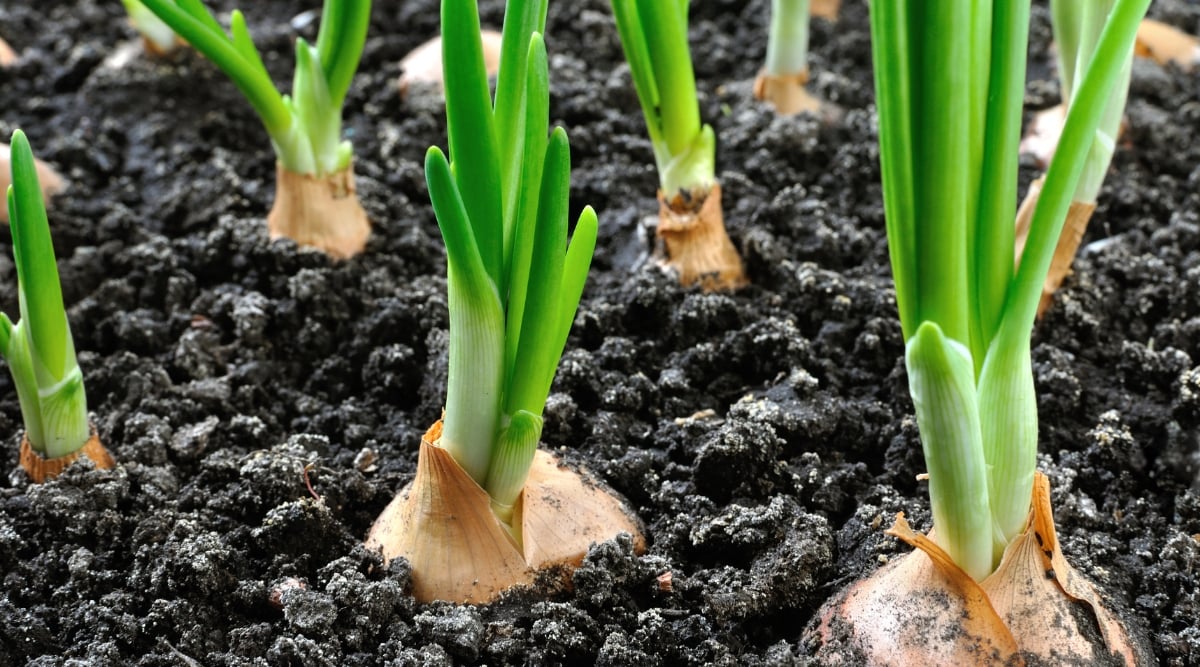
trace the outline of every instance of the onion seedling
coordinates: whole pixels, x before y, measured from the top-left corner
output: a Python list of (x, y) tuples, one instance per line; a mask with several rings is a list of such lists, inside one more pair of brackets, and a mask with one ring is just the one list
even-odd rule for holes
[[(856, 585), (825, 609), (823, 632), (838, 618), (848, 624), (878, 664), (976, 664), (980, 655), (994, 656), (995, 665), (1034, 655), (1046, 664), (1095, 664), (1101, 652), (1116, 651), (1135, 664), (1126, 633), (1101, 605), (1092, 587), (1068, 565), (1057, 547), (1045, 478), (1036, 481), (1037, 409), (1030, 355), (1030, 337), (1043, 284), (1073, 196), (1083, 178), (1108, 99), (1124, 75), (1137, 26), (1150, 0), (1116, 0), (1076, 88), (1059, 147), (1047, 174), (1020, 264), (1013, 268), (1018, 155), (1030, 0), (984, 2), (877, 0), (870, 7), (886, 226), (901, 325), (906, 343), (906, 366), (927, 468), (934, 532), (928, 539), (911, 532), (901, 517), (893, 531), (918, 549)], [(1105, 646), (1088, 644), (1070, 609), (1078, 599), (1090, 606)]]
[(16, 389), (25, 427), (20, 456), (21, 465), (35, 482), (39, 483), (57, 475), (82, 454), (101, 468), (112, 468), (115, 463), (90, 426), (82, 373), (77, 363), (72, 335), (66, 315), (46, 211), (31, 148), (23, 132), (18, 129), (11, 138), (11, 183), (6, 192), (17, 277), (20, 318), (15, 325), (6, 314), (0, 312), (0, 354), (6, 359)]
[(363, 251), (371, 226), (356, 196), (352, 166), (352, 146), (341, 137), (342, 108), (364, 47), (371, 8), (370, 0), (325, 0), (316, 45), (296, 39), (296, 65), (291, 96), (283, 95), (276, 89), (251, 38), (243, 13), (234, 10), (228, 34), (199, 0), (142, 0), (146, 7), (227, 74), (257, 112), (271, 138), (277, 159), (276, 196), (268, 221), (271, 238), (288, 237), (301, 244), (319, 248), (335, 258), (346, 258)]
[[(1031, 149), (1046, 163), (1053, 154), (1065, 119), (1065, 109), (1076, 103), (1074, 95), (1090, 62), (1106, 18), (1116, 0), (1097, 0), (1086, 2), (1074, 0), (1052, 0), (1050, 4), (1053, 30), (1058, 48), (1058, 58), (1063, 104), (1040, 113), (1035, 120), (1035, 134), (1022, 141), (1022, 152)], [(1044, 284), (1038, 310), (1039, 317), (1052, 303), (1053, 295), (1068, 274), (1074, 257), (1093, 212), (1119, 136), (1129, 85), (1133, 54), (1131, 47), (1112, 95), (1102, 101), (1103, 113), (1094, 137)], [(1028, 234), (1031, 217), (1041, 191), (1042, 180), (1033, 182), (1018, 212), (1016, 223), (1016, 258), (1019, 262)]]
[(542, 36), (546, 18), (547, 0), (509, 0), (506, 10), (495, 99), (490, 98), (475, 0), (442, 0), (443, 59), (450, 160), (435, 146), (426, 156), (426, 177), (435, 214), (447, 248), (449, 324), (449, 371), (444, 417), (423, 437), (416, 478), (379, 517), (366, 542), (389, 559), (403, 555), (413, 567), (414, 593), (417, 599), (486, 602), (513, 586), (531, 583), (536, 570), (580, 563), (590, 542), (607, 539), (622, 531), (638, 536), (638, 527), (616, 498), (536, 449), (542, 432), (544, 406), (577, 309), (596, 242), (597, 218), (591, 207), (584, 207), (568, 243), (570, 157), (566, 132), (560, 127), (548, 133), (549, 89), (547, 56)]
[(720, 186), (715, 176), (715, 132), (701, 120), (687, 31), (688, 0), (611, 0), (616, 24), (644, 115), (660, 179), (658, 236), (664, 240), (667, 266), (677, 272), (683, 285), (700, 283), (705, 290), (732, 290), (747, 283), (741, 259), (725, 231)]
[(771, 104), (780, 115), (789, 115), (805, 112), (818, 112), (821, 101), (807, 92), (806, 85), (809, 79), (808, 60), (810, 0), (771, 0), (771, 17), (768, 36), (766, 63), (755, 79), (754, 86), (755, 97)]
[(141, 36), (146, 53), (159, 57), (167, 56), (176, 50), (183, 42), (170, 27), (139, 0), (122, 0), (129, 18), (130, 23)]

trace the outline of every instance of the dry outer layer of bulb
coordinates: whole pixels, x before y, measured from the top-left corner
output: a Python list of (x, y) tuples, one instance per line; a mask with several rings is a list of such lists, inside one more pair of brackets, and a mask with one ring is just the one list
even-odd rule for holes
[[(440, 92), (443, 87), (442, 40), (440, 35), (425, 42), (408, 53), (400, 62), (402, 73), (397, 82), (401, 96), (406, 98), (412, 86), (423, 86)], [(497, 76), (500, 60), (502, 35), (494, 30), (480, 30), (483, 55), (486, 73), (490, 77)]]
[(813, 16), (823, 18), (830, 21), (836, 21), (840, 10), (841, 0), (811, 0), (810, 7), (810, 15)]
[(748, 284), (742, 262), (725, 229), (720, 184), (715, 184), (706, 192), (691, 193), (690, 197), (678, 192), (668, 201), (662, 192), (658, 192), (659, 208), (659, 223), (656, 234), (664, 241), (665, 251), (664, 265), (677, 273), (682, 284), (688, 286), (699, 283), (704, 291), (729, 291)]
[(1093, 585), (1067, 563), (1057, 540), (1050, 504), (1048, 478), (1037, 473), (1027, 530), (1009, 545), (997, 570), (980, 583), (968, 576), (931, 537), (913, 532), (901, 514), (888, 532), (916, 549), (892, 561), (869, 577), (851, 586), (821, 607), (818, 626), (805, 640), (819, 645), (817, 663), (825, 665), (901, 666), (1040, 665), (1149, 665), (1154, 663), (1143, 643), (1135, 644), (1123, 624), (1108, 611)]
[(1035, 112), (1034, 117), (1029, 126), (1026, 134), (1022, 138), (1019, 145), (1019, 153), (1033, 156), (1039, 168), (1047, 168), (1057, 148), (1065, 124), (1066, 114), (1066, 107), (1061, 103), (1052, 107)]
[(357, 197), (352, 165), (336, 173), (321, 177), (293, 172), (277, 163), (277, 180), (275, 200), (268, 217), (270, 239), (289, 238), (301, 245), (315, 247), (338, 259), (350, 258), (364, 250), (371, 228), (370, 222)]
[(0, 37), (0, 68), (11, 66), (13, 64), (18, 60), (18, 56), (14, 49), (4, 40)]
[[(1071, 202), (1044, 284), (1037, 313), (1040, 318), (1053, 302), (1053, 297), (1071, 271), (1073, 260), (1097, 205), (1083, 202)], [(1015, 265), (1019, 266), (1028, 235), (1034, 211), (1041, 193), (1043, 178), (1038, 178), (1031, 182), (1028, 192), (1017, 213), (1015, 235)]]
[(26, 435), (22, 435), (19, 459), (20, 465), (33, 481), (39, 484), (57, 477), (73, 462), (82, 456), (91, 460), (98, 469), (113, 469), (117, 463), (102, 443), (93, 425), (89, 439), (81, 449), (71, 454), (49, 459), (44, 458), (32, 448)]
[[(1019, 144), (1019, 153), (1023, 155), (1031, 155), (1039, 168), (1046, 169), (1055, 153), (1065, 125), (1067, 108), (1061, 104), (1035, 112), (1034, 117)], [(1118, 140), (1123, 136), (1127, 128), (1127, 120), (1123, 117), (1118, 129)]]
[(439, 444), (443, 426), (440, 420), (423, 435), (415, 479), (388, 505), (368, 533), (366, 547), (380, 551), (386, 563), (399, 556), (407, 559), (412, 569), (412, 593), (419, 602), (489, 603), (513, 587), (532, 585), (542, 572), (557, 571), (560, 585), (569, 585), (568, 575), (581, 563), (590, 545), (626, 532), (634, 538), (635, 551), (645, 551), (645, 541), (639, 521), (615, 493), (587, 475), (562, 465), (549, 452), (537, 451), (527, 481), (514, 509), (512, 525), (520, 527), (520, 540), (493, 514), (490, 497)]
[(754, 82), (753, 93), (757, 99), (770, 103), (779, 115), (787, 116), (807, 112), (817, 114), (821, 109), (821, 101), (809, 93), (806, 87), (809, 77), (807, 69), (799, 73), (788, 75), (770, 75), (764, 70), (759, 72)]
[(187, 42), (175, 35), (173, 41), (165, 47), (161, 44), (143, 35), (142, 38), (142, 44), (144, 52), (149, 55), (156, 58), (165, 58), (170, 56), (180, 48), (187, 46)]
[(1145, 19), (1140, 24), (1136, 35), (1135, 52), (1138, 56), (1150, 58), (1162, 65), (1173, 62), (1185, 71), (1191, 70), (1200, 60), (1200, 41), (1195, 37), (1167, 24), (1149, 19)]
[[(58, 175), (56, 171), (43, 161), (35, 159), (35, 166), (43, 197), (44, 202), (48, 204), (52, 196), (62, 191), (65, 187), (65, 181)], [(6, 192), (11, 181), (10, 146), (6, 143), (0, 143), (0, 193)], [(0, 204), (0, 222), (7, 224), (9, 220), (7, 206)]]

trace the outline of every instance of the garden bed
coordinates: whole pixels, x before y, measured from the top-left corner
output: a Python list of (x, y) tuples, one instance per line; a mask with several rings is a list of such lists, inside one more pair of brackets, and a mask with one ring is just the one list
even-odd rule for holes
[[(805, 661), (804, 628), (828, 596), (907, 548), (882, 532), (900, 510), (921, 530), (930, 524), (920, 447), (907, 386), (884, 235), (865, 3), (847, 0), (839, 24), (813, 21), (811, 89), (844, 110), (837, 120), (779, 119), (748, 95), (765, 46), (767, 1), (715, 0), (693, 6), (692, 38), (704, 116), (719, 133), (718, 162), (730, 235), (743, 254), (752, 286), (727, 296), (682, 289), (647, 260), (657, 178), (644, 126), (606, 0), (550, 2), (551, 119), (569, 130), (573, 155), (572, 218), (588, 203), (600, 214), (600, 238), (592, 273), (546, 412), (545, 445), (592, 470), (629, 499), (648, 528), (649, 553), (635, 557), (627, 540), (597, 546), (574, 577), (575, 592), (548, 598), (521, 593), (488, 608), (414, 604), (402, 561), (386, 569), (360, 543), (375, 516), (414, 473), (420, 434), (438, 417), (445, 390), (447, 327), (444, 254), (421, 172), (425, 148), (446, 141), (442, 103), (429, 94), (401, 101), (394, 86), (401, 56), (438, 31), (438, 1), (377, 2), (362, 66), (347, 101), (346, 125), (356, 150), (359, 193), (375, 229), (364, 255), (340, 264), (286, 241), (268, 243), (264, 220), (271, 201), (275, 159), (259, 120), (223, 74), (189, 50), (165, 61), (105, 62), (132, 35), (117, 2), (38, 0), (0, 8), (0, 33), (25, 57), (0, 75), (0, 137), (23, 127), (39, 156), (57, 165), (72, 184), (50, 210), (67, 305), (97, 427), (121, 465), (112, 472), (77, 466), (57, 481), (34, 487), (16, 467), (21, 415), (8, 374), (0, 372), (0, 431), (8, 453), (0, 483), (0, 665), (88, 665), (785, 664)], [(1130, 94), (1129, 125), (1073, 275), (1034, 335), (1033, 360), (1039, 396), (1042, 468), (1049, 474), (1064, 552), (1077, 568), (1102, 585), (1164, 665), (1200, 664), (1200, 168), (1200, 76), (1138, 61)], [(293, 37), (315, 35), (315, 1), (274, 0), (245, 6), (255, 39), (278, 82), (290, 75)], [(1057, 103), (1045, 10), (1035, 7), (1028, 110)], [(1200, 29), (1200, 6), (1176, 0), (1158, 0), (1151, 14), (1195, 34)], [(15, 271), (7, 250), (0, 252), (0, 306), (16, 311)], [(490, 0), (481, 9), (484, 23), (499, 28), (504, 3)]]

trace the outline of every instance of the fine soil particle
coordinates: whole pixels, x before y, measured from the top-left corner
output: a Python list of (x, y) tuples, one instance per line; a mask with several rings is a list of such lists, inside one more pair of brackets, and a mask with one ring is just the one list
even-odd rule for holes
[[(657, 179), (644, 125), (605, 0), (552, 1), (548, 28), (553, 118), (573, 140), (572, 216), (589, 203), (600, 213), (601, 235), (591, 277), (546, 410), (545, 445), (590, 469), (629, 499), (648, 527), (649, 552), (636, 557), (627, 538), (596, 545), (574, 577), (574, 591), (546, 599), (522, 593), (485, 608), (414, 604), (404, 561), (386, 568), (360, 544), (372, 520), (414, 472), (420, 435), (439, 414), (445, 386), (447, 333), (444, 254), (421, 171), (425, 148), (446, 142), (442, 101), (427, 94), (401, 102), (394, 85), (402, 55), (438, 31), (438, 0), (376, 3), (363, 63), (346, 103), (345, 128), (355, 146), (359, 191), (375, 229), (364, 255), (338, 264), (286, 241), (268, 242), (264, 221), (273, 193), (274, 156), (257, 118), (224, 75), (188, 49), (163, 62), (138, 57), (116, 69), (105, 58), (132, 35), (118, 2), (27, 0), (0, 7), (0, 32), (24, 57), (0, 75), (0, 137), (23, 127), (39, 156), (58, 166), (72, 184), (50, 212), (66, 299), (96, 425), (121, 466), (109, 472), (76, 465), (58, 481), (32, 487), (16, 469), (21, 414), (7, 373), (0, 373), (0, 430), (9, 452), (0, 484), (0, 665), (110, 665), (788, 664), (808, 661), (802, 633), (823, 601), (903, 548), (881, 532), (901, 509), (920, 530), (930, 522), (887, 259), (878, 169), (866, 3), (846, 0), (840, 24), (812, 23), (811, 89), (843, 110), (836, 120), (780, 119), (747, 96), (764, 49), (767, 0), (714, 0), (693, 6), (692, 32), (703, 117), (716, 128), (727, 223), (753, 285), (730, 296), (680, 289), (647, 258)], [(1200, 216), (1200, 76), (1138, 61), (1128, 108), (1129, 125), (1071, 278), (1034, 334), (1033, 359), (1039, 396), (1042, 455), (1066, 556), (1109, 594), (1164, 665), (1200, 665)], [(289, 82), (295, 36), (315, 37), (315, 0), (264, 0), (244, 9), (274, 80)], [(1030, 112), (1057, 102), (1046, 13), (1039, 5), (1031, 38)], [(1180, 0), (1158, 0), (1154, 15), (1193, 33), (1200, 31), (1200, 7)], [(0, 306), (16, 313), (15, 270), (5, 250), (0, 257)], [(480, 9), (485, 25), (500, 27), (504, 5), (490, 0)], [(1032, 164), (1022, 164), (1022, 184), (1037, 176)]]

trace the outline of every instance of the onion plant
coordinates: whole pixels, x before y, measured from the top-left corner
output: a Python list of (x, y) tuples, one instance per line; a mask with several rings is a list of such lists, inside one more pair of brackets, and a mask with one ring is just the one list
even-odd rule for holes
[(741, 261), (725, 230), (720, 198), (720, 187), (715, 176), (715, 132), (701, 120), (693, 68), (688, 43), (688, 0), (612, 0), (616, 24), (644, 115), (659, 175), (660, 220), (658, 234), (665, 241), (668, 266), (678, 271), (684, 285), (699, 282), (709, 289), (730, 289), (745, 283)]
[[(1075, 104), (1075, 94), (1093, 57), (1107, 18), (1117, 0), (1096, 0), (1085, 2), (1066, 0), (1051, 0), (1050, 5), (1054, 38), (1057, 45), (1057, 55), (1062, 101), (1069, 107)], [(1095, 204), (1114, 152), (1128, 93), (1134, 49), (1131, 45), (1125, 57), (1121, 71), (1110, 95), (1100, 101), (1103, 110), (1073, 200), (1079, 202)]]
[[(1076, 104), (1075, 93), (1092, 58), (1101, 32), (1116, 0), (1098, 0), (1087, 2), (1075, 2), (1071, 0), (1052, 0), (1050, 6), (1055, 40), (1058, 46), (1058, 61), (1063, 103), (1057, 107), (1040, 113), (1035, 119), (1033, 134), (1022, 141), (1022, 151), (1029, 150), (1045, 163), (1054, 154), (1067, 108)], [(1053, 295), (1067, 275), (1094, 209), (1118, 139), (1128, 91), (1134, 47), (1126, 55), (1122, 71), (1111, 95), (1100, 102), (1103, 112), (1087, 156), (1082, 174), (1074, 192), (1066, 223), (1060, 236), (1039, 304), (1039, 315), (1050, 305)], [(1041, 180), (1031, 185), (1017, 216), (1017, 255), (1018, 259), (1025, 244), (1033, 209), (1041, 192)]]
[(150, 10), (139, 0), (122, 0), (131, 23), (143, 39), (143, 43), (147, 51), (156, 55), (165, 55), (174, 51), (180, 43), (178, 36), (166, 23)]
[[(11, 183), (6, 193), (16, 270), (20, 318), (15, 325), (5, 313), (0, 313), (0, 352), (7, 362), (16, 389), (25, 427), (24, 444), (41, 459), (62, 459), (76, 456), (92, 439), (83, 376), (77, 362), (73, 340), (66, 315), (50, 230), (34, 159), (29, 143), (23, 132), (18, 129), (11, 138)], [(31, 469), (23, 451), (22, 462), (37, 482), (41, 481), (38, 470)]]
[(773, 105), (778, 113), (788, 115), (806, 111), (816, 111), (820, 105), (818, 100), (807, 92), (805, 86), (809, 79), (808, 62), (810, 0), (772, 0), (765, 65), (755, 80), (754, 91), (756, 97)]
[(542, 429), (542, 412), (582, 291), (596, 241), (597, 219), (591, 207), (584, 207), (568, 245), (567, 225), (570, 161), (567, 137), (561, 126), (548, 134), (549, 92), (546, 50), (540, 33), (544, 28), (547, 1), (510, 2), (503, 35), (501, 63), (494, 102), (490, 99), (474, 0), (446, 0), (443, 4), (443, 44), (446, 67), (445, 87), (450, 161), (437, 146), (427, 152), (426, 173), (430, 194), (447, 250), (450, 321), (450, 362), (442, 445), (489, 494), (501, 519), (511, 518), (511, 509), (524, 484)]
[(276, 202), (269, 218), (272, 235), (290, 237), (301, 243), (318, 247), (336, 257), (346, 257), (362, 251), (370, 226), (355, 194), (352, 171), (352, 146), (342, 138), (342, 108), (363, 51), (370, 14), (371, 0), (325, 0), (316, 45), (298, 37), (295, 44), (296, 64), (291, 95), (283, 95), (276, 88), (253, 41), (242, 12), (234, 10), (228, 33), (198, 0), (141, 0), (149, 10), (226, 73), (254, 108), (270, 136), (278, 162)]
[(926, 461), (937, 542), (970, 577), (981, 580), (995, 569), (1007, 545), (1026, 528), (1036, 464), (1037, 412), (1030, 358), (1030, 337), (1042, 288), (1071, 201), (1083, 180), (1110, 97), (1126, 75), (1135, 32), (1150, 0), (1117, 0), (1094, 43), (1086, 69), (1073, 79), (1072, 102), (1057, 153), (1048, 170), (1019, 265), (1013, 267), (1018, 145), (1020, 133), (1030, 1), (966, 3), (950, 0), (916, 3), (886, 0), (872, 3), (871, 18), (887, 232), (899, 312), (906, 343), (906, 364)]
[(447, 253), (449, 324), (449, 371), (444, 415), (423, 437), (415, 477), (376, 520), (365, 542), (387, 560), (404, 556), (413, 568), (413, 595), (420, 601), (488, 602), (511, 587), (530, 584), (544, 568), (572, 569), (580, 563), (590, 544), (624, 532), (633, 534), (636, 548), (645, 546), (636, 521), (604, 487), (537, 448), (543, 426), (543, 409), (580, 299), (596, 242), (598, 218), (590, 207), (583, 208), (568, 242), (570, 156), (566, 133), (561, 127), (549, 130), (549, 87), (547, 54), (541, 33), (546, 21), (547, 0), (510, 0), (506, 8), (495, 97), (490, 96), (475, 0), (442, 0), (442, 37), (449, 157), (435, 145), (426, 152), (426, 180)]

